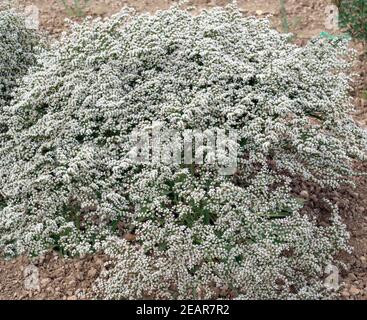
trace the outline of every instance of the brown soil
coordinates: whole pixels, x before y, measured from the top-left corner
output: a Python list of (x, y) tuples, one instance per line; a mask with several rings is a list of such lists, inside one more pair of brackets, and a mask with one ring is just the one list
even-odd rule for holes
[[(0, 261), (0, 300), (7, 299), (21, 299), (74, 300), (91, 298), (91, 289), (92, 285), (104, 267), (107, 257), (100, 255), (91, 255), (81, 258), (69, 259), (65, 259), (55, 252), (46, 255), (32, 259), (27, 257), (19, 257), (10, 261)], [(36, 276), (36, 287), (31, 287), (27, 284), (27, 280), (32, 275), (26, 271), (31, 268), (35, 269), (39, 272)]]
[[(307, 39), (325, 30), (324, 23), (326, 17), (325, 8), (330, 0), (288, 0), (286, 5), (290, 24), (290, 31), (297, 33), (301, 39)], [(91, 0), (84, 10), (85, 15), (98, 16), (108, 16), (119, 11), (122, 7), (129, 6), (134, 8), (139, 12), (154, 12), (160, 9), (167, 9), (178, 0)], [(40, 10), (41, 28), (52, 34), (57, 34), (66, 29), (64, 18), (73, 18), (68, 13), (61, 0), (14, 0), (17, 6), (21, 8), (32, 4), (37, 6)], [(238, 6), (247, 14), (261, 16), (273, 15), (275, 26), (280, 26), (280, 12), (278, 0), (237, 0)], [(229, 3), (229, 0), (188, 0), (187, 5), (196, 7), (195, 11), (199, 11), (203, 9), (218, 6), (223, 6)], [(72, 3), (74, 0), (66, 0), (67, 3)]]
[[(53, 252), (43, 257), (32, 260), (23, 256), (11, 261), (0, 261), (0, 299), (86, 299), (91, 292), (91, 286), (103, 267), (106, 257), (99, 255), (91, 256), (75, 259), (64, 259)], [(356, 178), (356, 188), (343, 188), (338, 191), (323, 190), (311, 184), (299, 183), (294, 186), (294, 191), (301, 194), (307, 197), (305, 211), (322, 217), (327, 210), (321, 199), (327, 198), (338, 204), (343, 218), (351, 235), (350, 242), (354, 249), (352, 254), (343, 254), (341, 258), (348, 268), (341, 271), (342, 295), (343, 299), (354, 299), (367, 300), (367, 177)], [(324, 24), (326, 15), (325, 8), (330, 0), (288, 0), (286, 3), (288, 18), (291, 23), (290, 31), (296, 35), (295, 41), (300, 45), (305, 44), (307, 40), (325, 30)], [(36, 5), (40, 10), (41, 29), (56, 37), (66, 29), (64, 19), (69, 18), (60, 0), (15, 0), (17, 6), (21, 9), (30, 4)], [(175, 1), (169, 0), (92, 0), (86, 10), (86, 15), (99, 16), (108, 16), (118, 11), (126, 5), (132, 6), (140, 12), (153, 12), (159, 9), (166, 9)], [(358, 57), (354, 67), (355, 79), (352, 95), (354, 99), (356, 110), (354, 117), (362, 126), (367, 126), (367, 103), (363, 96), (362, 92), (367, 89), (367, 64), (361, 43), (351, 43), (358, 52)], [(255, 15), (261, 17), (271, 15), (272, 24), (281, 31), (281, 18), (278, 0), (237, 0), (238, 4), (246, 15)], [(25, 290), (25, 282), (29, 276), (27, 270), (31, 264), (39, 270), (40, 288)], [(227, 4), (229, 0), (192, 0), (188, 2), (197, 6), (196, 11), (213, 6)], [(367, 167), (359, 165), (359, 170), (367, 173)]]

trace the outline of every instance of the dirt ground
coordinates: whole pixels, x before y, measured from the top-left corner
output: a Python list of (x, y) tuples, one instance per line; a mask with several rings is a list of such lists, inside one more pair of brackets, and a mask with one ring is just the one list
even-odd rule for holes
[[(331, 0), (286, 0), (286, 7), (291, 27), (291, 31), (297, 33), (301, 39), (307, 39), (325, 30), (324, 26), (326, 17), (325, 9)], [(167, 9), (178, 0), (89, 0), (89, 4), (83, 10), (86, 15), (97, 16), (108, 16), (119, 11), (122, 7), (129, 6), (134, 8), (139, 12), (148, 12), (152, 13), (160, 9)], [(37, 6), (40, 10), (41, 28), (53, 34), (61, 33), (65, 28), (64, 18), (70, 18), (61, 0), (12, 0), (20, 7), (24, 7), (32, 4)], [(237, 0), (237, 4), (242, 10), (246, 14), (261, 16), (271, 15), (275, 26), (280, 26), (280, 17), (279, 0)], [(230, 0), (188, 0), (186, 6), (196, 6), (195, 12), (208, 8), (218, 6), (222, 6), (228, 4)], [(74, 0), (65, 0), (70, 4)]]
[[(66, 299), (73, 300), (91, 298), (85, 294), (91, 292), (91, 286), (103, 267), (106, 257), (99, 255), (83, 257), (78, 259), (64, 259), (54, 252), (42, 257), (34, 259), (20, 257), (11, 261), (0, 261), (0, 299)], [(358, 177), (356, 181), (356, 189), (345, 188), (338, 191), (322, 190), (318, 187), (300, 182), (294, 185), (294, 192), (307, 197), (304, 211), (320, 214), (326, 209), (320, 200), (326, 197), (338, 204), (343, 218), (348, 227), (351, 237), (350, 242), (354, 249), (352, 254), (343, 254), (342, 258), (347, 268), (341, 271), (342, 299), (348, 299), (367, 300), (367, 177)], [(323, 31), (330, 31), (325, 28), (325, 22), (327, 15), (325, 9), (330, 0), (286, 0), (287, 17), (290, 22), (290, 32), (295, 34), (295, 42), (300, 45), (306, 44), (307, 40)], [(37, 6), (40, 11), (40, 28), (56, 38), (65, 28), (64, 18), (70, 18), (60, 0), (14, 0), (20, 9), (32, 4)], [(174, 1), (166, 0), (91, 0), (89, 5), (84, 10), (87, 15), (98, 16), (109, 16), (127, 5), (134, 7), (138, 12), (153, 12), (159, 9), (168, 8)], [(367, 103), (363, 96), (363, 91), (367, 89), (367, 57), (363, 56), (363, 46), (359, 43), (354, 42), (350, 45), (358, 51), (358, 56), (353, 70), (355, 74), (352, 94), (356, 110), (353, 117), (363, 126), (367, 126)], [(261, 17), (269, 15), (274, 26), (282, 32), (279, 0), (238, 0), (237, 3), (246, 15), (254, 15)], [(193, 12), (210, 7), (227, 4), (229, 0), (192, 0), (187, 3), (198, 7)], [(367, 166), (356, 165), (360, 171), (367, 172)], [(32, 276), (40, 280), (32, 286)]]

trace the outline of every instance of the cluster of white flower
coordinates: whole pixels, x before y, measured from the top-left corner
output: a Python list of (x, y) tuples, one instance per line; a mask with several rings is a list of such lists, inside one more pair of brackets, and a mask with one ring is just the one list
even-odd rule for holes
[(29, 66), (35, 63), (35, 48), (38, 43), (38, 37), (34, 32), (26, 28), (25, 19), (21, 15), (17, 14), (14, 10), (2, 9), (2, 5), (0, 5), (0, 79), (0, 109), (11, 100), (12, 92), (18, 79), (26, 73)]
[[(179, 8), (137, 16), (128, 9), (108, 19), (87, 20), (80, 25), (71, 25), (71, 31), (38, 55), (38, 62), (21, 81), (14, 103), (4, 106), (0, 119), (7, 126), (0, 134), (0, 198), (0, 248), (6, 254), (39, 253), (54, 247), (71, 256), (102, 249), (113, 258), (114, 264), (96, 284), (96, 290), (102, 298), (221, 298), (318, 298), (326, 295), (319, 280), (323, 269), (338, 251), (347, 249), (347, 234), (335, 208), (331, 207), (330, 227), (321, 227), (312, 219), (300, 214), (301, 204), (291, 196), (289, 183), (296, 176), (329, 187), (338, 187), (340, 183), (350, 182), (352, 160), (366, 158), (367, 134), (355, 124), (349, 114), (348, 79), (343, 70), (348, 66), (343, 57), (347, 53), (346, 42), (316, 39), (301, 48), (289, 43), (287, 36), (270, 29), (268, 21), (244, 17), (233, 4), (227, 8), (210, 10), (194, 16)], [(208, 164), (192, 165), (179, 164), (135, 163), (127, 156), (132, 147), (130, 137), (133, 130), (150, 128), (155, 120), (176, 130), (218, 128), (238, 131), (238, 168), (233, 176), (220, 176), (216, 167)]]
[(110, 299), (135, 299), (148, 298), (171, 299), (208, 299), (227, 298), (252, 299), (293, 299), (322, 298), (328, 295), (320, 280), (325, 264), (331, 263), (333, 255), (342, 249), (348, 250), (345, 229), (334, 208), (332, 216), (333, 224), (329, 227), (317, 227), (313, 221), (299, 214), (300, 204), (289, 196), (289, 188), (285, 186), (274, 189), (269, 186), (280, 179), (263, 170), (250, 181), (250, 186), (245, 188), (212, 176), (200, 174), (194, 178), (187, 169), (177, 170), (154, 170), (141, 172), (129, 183), (131, 199), (136, 205), (134, 213), (125, 223), (126, 231), (135, 233), (136, 237), (117, 240), (113, 237), (102, 243), (101, 249), (114, 259), (115, 265), (105, 270), (94, 287), (99, 296)]

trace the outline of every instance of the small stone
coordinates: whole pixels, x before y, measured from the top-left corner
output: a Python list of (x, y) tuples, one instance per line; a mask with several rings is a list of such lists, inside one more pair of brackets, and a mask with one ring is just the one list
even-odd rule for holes
[(74, 295), (73, 295), (69, 297), (68, 296), (67, 300), (77, 300), (77, 297)]
[(354, 198), (359, 198), (359, 193), (351, 191), (349, 191), (349, 194)]
[(350, 293), (346, 290), (345, 290), (341, 293), (342, 297), (346, 298), (350, 297)]
[(48, 287), (44, 290), (47, 292), (51, 292), (49, 293), (53, 292), (53, 288), (49, 286), (50, 287)]
[(357, 279), (356, 275), (352, 273), (350, 273), (349, 275), (348, 273), (348, 278), (352, 281), (356, 281)]
[(27, 290), (40, 290), (39, 279), (39, 271), (37, 267), (35, 265), (31, 264), (25, 268), (23, 272), (24, 280), (24, 288)]
[(263, 14), (263, 11), (261, 10), (256, 10), (255, 14), (256, 12), (256, 15), (260, 15), (259, 16)]
[(88, 272), (88, 277), (93, 278), (97, 275), (98, 271), (94, 268), (91, 268)]
[(362, 206), (357, 206), (356, 211), (357, 209), (357, 213), (358, 212), (361, 214), (363, 214), (365, 210), (366, 209)]
[(102, 267), (104, 265), (104, 261), (100, 258), (96, 258), (95, 261), (95, 263)]
[(68, 286), (71, 287), (75, 287), (76, 285), (76, 281), (75, 280), (71, 280), (68, 282)]
[(349, 290), (350, 294), (354, 296), (354, 295), (358, 295), (360, 292), (360, 290), (354, 286), (352, 286)]
[(308, 191), (304, 190), (303, 189), (300, 193), (300, 196), (305, 199), (309, 199), (309, 195)]
[(83, 272), (78, 272), (76, 276), (77, 279), (81, 281), (83, 281), (84, 280), (84, 276)]
[(42, 288), (46, 287), (50, 282), (51, 284), (51, 279), (49, 278), (45, 278), (41, 280), (41, 286)]
[(80, 261), (75, 264), (75, 268), (79, 271), (81, 271), (83, 268), (83, 262)]

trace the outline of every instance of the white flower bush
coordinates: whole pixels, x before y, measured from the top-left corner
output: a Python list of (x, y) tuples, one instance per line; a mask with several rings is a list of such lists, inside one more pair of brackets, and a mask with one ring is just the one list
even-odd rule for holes
[[(98, 297), (117, 299), (162, 298), (229, 298), (264, 299), (269, 298), (300, 299), (328, 297), (321, 280), (324, 267), (342, 250), (348, 250), (348, 235), (334, 205), (330, 202), (330, 225), (318, 226), (315, 219), (301, 214), (302, 204), (291, 192), (290, 181), (301, 178), (332, 189), (351, 181), (353, 160), (366, 160), (367, 135), (350, 118), (349, 79), (345, 74), (347, 47), (345, 42), (316, 39), (304, 47), (298, 47), (288, 42), (288, 37), (269, 28), (269, 21), (243, 17), (234, 5), (223, 9), (215, 9), (193, 16), (177, 7), (151, 15), (135, 15), (127, 9), (107, 20), (86, 20), (82, 25), (71, 25), (71, 31), (38, 56), (39, 63), (23, 78), (14, 103), (5, 106), (0, 119), (7, 127), (1, 132), (0, 169), (2, 205), (0, 209), (0, 248), (7, 255), (27, 253), (35, 255), (54, 248), (70, 256), (102, 250), (111, 256), (111, 265), (95, 284)], [(134, 130), (148, 130), (156, 120), (168, 128), (177, 130), (222, 128), (238, 130), (238, 166), (234, 176), (219, 176), (217, 166), (206, 164), (189, 166), (182, 164), (135, 163), (128, 155), (132, 147), (130, 136)]]
[(35, 32), (26, 28), (25, 22), (25, 18), (14, 11), (6, 8), (0, 5), (0, 80), (0, 110), (6, 104), (8, 104), (12, 97), (12, 92), (16, 85), (17, 80), (27, 72), (28, 67), (35, 63), (35, 53), (39, 40)]
[(153, 169), (139, 174), (130, 183), (130, 194), (137, 207), (135, 213), (125, 227), (136, 234), (136, 238), (117, 240), (111, 237), (100, 247), (115, 260), (116, 264), (104, 272), (95, 285), (98, 296), (110, 299), (135, 299), (148, 298), (171, 299), (209, 299), (226, 298), (249, 299), (295, 299), (320, 298), (326, 294), (319, 279), (325, 265), (338, 250), (347, 249), (345, 229), (334, 209), (332, 216), (333, 224), (327, 228), (317, 227), (315, 223), (299, 214), (300, 204), (289, 196), (289, 189), (286, 185), (273, 190), (269, 185), (278, 181), (267, 171), (261, 172), (250, 181), (250, 186), (245, 188), (209, 175), (192, 176), (187, 169), (175, 171), (168, 170), (162, 171)]

